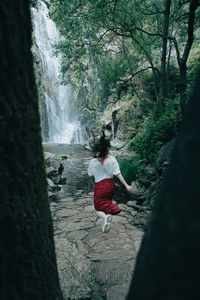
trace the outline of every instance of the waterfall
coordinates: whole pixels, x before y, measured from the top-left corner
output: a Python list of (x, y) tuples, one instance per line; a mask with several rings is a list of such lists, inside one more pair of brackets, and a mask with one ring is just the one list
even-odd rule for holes
[[(54, 45), (58, 43), (60, 39), (60, 34), (54, 22), (49, 18), (48, 9), (46, 5), (43, 1), (39, 1), (38, 9), (32, 7), (33, 24), (35, 41), (42, 65), (41, 78), (42, 93), (45, 100), (45, 113), (48, 116), (41, 116), (41, 119), (48, 118), (45, 122), (47, 128), (42, 128), (43, 142), (46, 143), (82, 143), (85, 139), (85, 133), (76, 117), (72, 88), (68, 85), (66, 86), (59, 83), (61, 75), (61, 64), (62, 58), (61, 54), (55, 55), (54, 52)], [(44, 127), (44, 122), (41, 122), (41, 127)]]

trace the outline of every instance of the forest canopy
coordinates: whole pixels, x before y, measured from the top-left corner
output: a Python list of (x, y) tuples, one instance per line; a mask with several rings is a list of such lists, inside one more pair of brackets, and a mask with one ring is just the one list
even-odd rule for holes
[[(69, 1), (51, 0), (50, 11), (51, 16), (58, 26), (62, 37), (60, 42), (57, 46), (57, 51), (62, 51), (63, 57), (62, 69), (64, 82), (71, 82), (77, 92), (78, 101), (82, 101), (85, 111), (96, 114), (105, 108), (110, 98), (115, 102), (127, 95), (137, 95), (150, 123), (156, 121), (162, 123), (162, 115), (165, 120), (170, 115), (169, 108), (176, 111), (174, 119), (165, 127), (169, 128), (170, 134), (166, 133), (166, 138), (157, 140), (158, 144), (153, 151), (154, 154), (163, 143), (173, 137), (179, 120), (184, 113), (193, 80), (199, 65), (200, 52), (199, 45), (200, 34), (199, 21), (200, 17), (199, 0), (186, 1), (174, 0), (161, 1), (157, 0), (134, 1), (126, 0), (113, 0), (109, 1), (101, 0), (73, 0)], [(139, 144), (146, 142), (139, 137), (135, 140), (139, 151), (143, 151)], [(85, 88), (89, 94), (83, 97)]]

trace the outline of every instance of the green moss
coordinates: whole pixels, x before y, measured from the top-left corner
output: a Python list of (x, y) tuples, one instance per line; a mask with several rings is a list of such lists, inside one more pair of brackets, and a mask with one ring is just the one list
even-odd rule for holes
[(59, 154), (59, 157), (62, 159), (66, 159), (64, 160), (68, 159), (68, 155), (64, 153), (63, 154)]
[(113, 151), (117, 151), (119, 149), (115, 148), (117, 147), (111, 146), (110, 150)]

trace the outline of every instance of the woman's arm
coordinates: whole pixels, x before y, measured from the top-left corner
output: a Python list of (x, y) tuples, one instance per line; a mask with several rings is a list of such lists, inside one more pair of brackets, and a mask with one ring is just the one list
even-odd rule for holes
[(127, 190), (127, 191), (131, 192), (132, 191), (132, 187), (128, 185), (124, 178), (123, 177), (121, 173), (120, 173), (117, 175), (116, 176), (125, 187)]

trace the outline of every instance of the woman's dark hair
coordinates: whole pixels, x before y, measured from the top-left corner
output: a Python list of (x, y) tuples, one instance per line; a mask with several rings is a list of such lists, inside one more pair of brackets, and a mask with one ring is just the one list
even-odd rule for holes
[(103, 158), (107, 155), (108, 146), (109, 147), (111, 147), (110, 142), (108, 139), (106, 139), (104, 131), (103, 130), (102, 135), (99, 140), (97, 144), (96, 143), (93, 149), (94, 155), (94, 157)]

